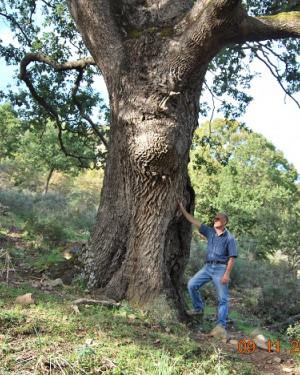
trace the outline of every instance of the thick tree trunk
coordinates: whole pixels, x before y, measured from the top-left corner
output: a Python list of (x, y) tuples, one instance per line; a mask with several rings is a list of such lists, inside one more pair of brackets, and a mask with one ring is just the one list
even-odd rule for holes
[(87, 249), (85, 270), (89, 280), (89, 284), (104, 287), (108, 296), (117, 300), (125, 298), (140, 306), (147, 306), (162, 298), (172, 301), (182, 311), (184, 304), (182, 292), (183, 272), (188, 259), (191, 235), (191, 227), (179, 214), (177, 208), (178, 199), (183, 198), (192, 210), (194, 202), (194, 194), (188, 178), (187, 167), (192, 134), (198, 122), (199, 82), (190, 82), (185, 91), (164, 99), (159, 90), (143, 80), (138, 81), (139, 77), (135, 73), (132, 80), (128, 80), (111, 95), (111, 127), (109, 155), (96, 225)]
[(244, 11), (239, 8), (240, 0), (197, 1), (194, 5), (190, 0), (158, 1), (143, 1), (67, 0), (70, 11), (83, 37), (85, 43), (105, 78), (110, 95), (111, 117), (111, 127), (108, 159), (97, 222), (87, 247), (85, 269), (90, 286), (105, 287), (107, 295), (117, 300), (125, 298), (140, 306), (152, 305), (163, 298), (183, 312), (184, 303), (182, 291), (183, 274), (189, 255), (191, 227), (178, 213), (177, 202), (181, 197), (189, 210), (193, 212), (194, 196), (187, 173), (190, 146), (194, 130), (198, 123), (199, 103), (200, 92), (208, 64), (222, 47), (239, 35), (242, 22), (245, 17)]

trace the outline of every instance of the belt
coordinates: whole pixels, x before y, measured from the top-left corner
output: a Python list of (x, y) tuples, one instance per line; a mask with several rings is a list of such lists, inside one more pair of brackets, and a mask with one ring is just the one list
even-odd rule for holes
[(227, 265), (227, 262), (215, 261), (206, 261), (206, 264), (220, 264)]

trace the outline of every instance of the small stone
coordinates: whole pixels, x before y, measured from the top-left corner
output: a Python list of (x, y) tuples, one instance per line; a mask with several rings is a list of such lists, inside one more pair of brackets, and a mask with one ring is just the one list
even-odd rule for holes
[(257, 338), (253, 339), (253, 340), (258, 348), (259, 348), (263, 350), (268, 351), (269, 349), (269, 348), (265, 341), (264, 340), (256, 339)]
[(231, 339), (229, 342), (229, 344), (234, 346), (238, 346), (239, 341), (234, 339)]
[(27, 294), (20, 296), (18, 296), (15, 300), (15, 302), (20, 304), (23, 305), (28, 305), (35, 304), (35, 300), (32, 297), (32, 293), (27, 293)]
[(135, 320), (136, 318), (137, 317), (133, 314), (129, 314), (128, 317), (128, 319)]
[(93, 343), (93, 339), (86, 339), (85, 344), (89, 346), (91, 346)]
[(36, 281), (32, 281), (31, 284), (31, 286), (35, 288), (39, 288), (40, 286), (40, 282)]
[(283, 362), (282, 358), (278, 357), (273, 358), (273, 361), (276, 363), (281, 364)]
[(294, 371), (290, 368), (283, 368), (283, 371), (287, 373), (291, 373)]
[(260, 334), (260, 331), (257, 329), (253, 330), (250, 334), (250, 337), (253, 338), (254, 338)]
[(250, 333), (250, 337), (254, 339), (256, 339), (267, 342), (269, 340), (257, 329), (256, 329)]
[(60, 278), (53, 280), (44, 280), (43, 283), (44, 286), (51, 287), (62, 286), (64, 285), (62, 279)]

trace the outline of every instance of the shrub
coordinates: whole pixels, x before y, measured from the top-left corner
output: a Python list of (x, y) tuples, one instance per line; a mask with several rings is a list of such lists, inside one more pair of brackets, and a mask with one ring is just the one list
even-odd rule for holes
[(234, 266), (231, 272), (230, 279), (231, 287), (238, 288), (256, 288), (261, 286), (267, 281), (269, 277), (269, 273), (268, 269), (271, 267), (269, 262), (251, 260), (243, 258), (238, 257), (235, 262)]
[(288, 336), (292, 339), (294, 339), (300, 342), (300, 323), (297, 323), (292, 326), (291, 325), (288, 327), (286, 332)]
[(292, 316), (300, 313), (300, 285), (299, 280), (296, 280), (285, 273), (285, 277), (282, 281), (281, 279), (279, 274), (277, 279), (275, 274), (262, 288), (262, 293), (259, 299), (258, 304), (255, 310), (259, 315), (263, 317), (266, 324), (274, 325), (278, 324), (285, 329), (287, 325), (283, 323), (287, 321), (289, 316)]
[(285, 330), (288, 325), (288, 317), (296, 315), (300, 313), (300, 280), (296, 279), (293, 273), (289, 269), (288, 265), (284, 263), (276, 264), (268, 262), (262, 262), (239, 260), (236, 264), (232, 273), (235, 287), (241, 289), (243, 297), (243, 304), (248, 313), (255, 314), (264, 324), (273, 326), (278, 325), (279, 330)]
[(77, 191), (68, 195), (60, 193), (49, 193), (46, 195), (38, 194), (12, 187), (8, 190), (0, 188), (0, 205), (6, 208), (15, 218), (19, 218), (26, 222), (26, 231), (32, 235), (39, 235), (51, 241), (65, 241), (71, 239), (77, 238), (83, 234), (89, 232), (94, 225), (99, 197), (95, 198), (87, 191), (81, 192)]
[(5, 190), (0, 188), (0, 202), (2, 206), (8, 207), (9, 210), (14, 212), (15, 215), (23, 219), (27, 219), (30, 215), (32, 209), (34, 205), (34, 195), (29, 192), (25, 192), (21, 190), (17, 189)]
[(48, 194), (45, 196), (38, 196), (31, 213), (27, 227), (36, 234), (40, 234), (44, 237), (56, 241), (65, 240), (71, 236), (71, 232), (70, 225), (71, 217), (68, 211), (68, 203), (65, 197), (59, 194)]

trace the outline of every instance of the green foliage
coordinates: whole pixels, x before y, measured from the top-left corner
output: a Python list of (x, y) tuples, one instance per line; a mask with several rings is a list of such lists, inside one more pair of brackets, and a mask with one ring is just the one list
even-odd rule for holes
[(288, 163), (281, 152), (277, 151), (273, 145), (260, 135), (249, 131), (238, 123), (222, 120), (216, 120), (211, 123), (205, 123), (196, 131), (191, 152), (191, 162), (189, 168), (192, 182), (196, 192), (196, 214), (202, 222), (210, 224), (216, 212), (221, 211), (226, 212), (229, 216), (228, 228), (238, 239), (244, 251), (261, 257), (280, 248), (284, 238), (288, 238), (289, 228), (288, 219), (299, 202), (299, 193), (295, 183), (297, 173), (294, 167)]
[(247, 234), (259, 241), (259, 247), (255, 255), (262, 256), (266, 252), (272, 252), (280, 247), (280, 234), (278, 230), (282, 225), (284, 214), (288, 215), (293, 206), (299, 201), (299, 195), (294, 182), (297, 177), (296, 171), (284, 158), (282, 153), (277, 151), (274, 146), (261, 136), (256, 134), (251, 134), (246, 141), (237, 148), (227, 166), (223, 167), (220, 177), (221, 181), (219, 193), (215, 201), (220, 211), (226, 211), (230, 218), (230, 228), (236, 236)]
[[(66, 157), (59, 145), (57, 131), (52, 121), (45, 124), (36, 124), (30, 121), (21, 121), (13, 110), (11, 104), (6, 104), (0, 107), (0, 163), (0, 174), (3, 180), (14, 183), (17, 186), (34, 191), (48, 191), (50, 181), (53, 177), (53, 172), (61, 172), (69, 175), (73, 177), (79, 174), (80, 170), (77, 158)], [(91, 147), (85, 140), (82, 144), (82, 138), (78, 137), (76, 139), (69, 132), (63, 135), (64, 143), (73, 154), (78, 154), (78, 150), (86, 157), (92, 159), (95, 157), (95, 147)], [(98, 159), (99, 166), (104, 159)]]
[(293, 207), (291, 212), (289, 215), (285, 215), (283, 219), (282, 232), (280, 240), (282, 253), (287, 256), (293, 272), (296, 274), (300, 267), (300, 234), (299, 230), (300, 214), (300, 201), (297, 206)]
[(265, 324), (270, 325), (282, 324), (280, 328), (282, 329), (287, 328), (283, 324), (289, 316), (300, 314), (300, 284), (298, 280), (288, 274), (287, 275), (288, 269), (285, 268), (284, 272), (280, 272), (270, 276), (263, 286), (259, 297), (257, 307), (253, 310), (260, 316), (264, 318)]
[[(33, 62), (27, 66), (27, 71), (37, 95), (45, 99), (49, 107), (55, 108), (61, 125), (61, 136), (66, 153), (78, 156), (77, 164), (88, 168), (92, 164), (96, 167), (100, 159), (105, 163), (106, 151), (98, 149), (97, 156), (94, 151), (99, 144), (100, 139), (91, 129), (90, 123), (81, 117), (80, 110), (84, 112), (86, 116), (98, 115), (103, 124), (107, 122), (107, 109), (100, 96), (93, 88), (94, 78), (100, 75), (99, 69), (91, 65), (84, 70), (84, 85), (78, 86), (76, 98), (82, 104), (80, 109), (73, 100), (75, 83), (79, 75), (78, 70), (58, 71), (44, 63)], [(18, 66), (27, 53), (39, 53), (49, 57), (58, 63), (84, 58), (89, 55), (74, 24), (70, 17), (66, 3), (58, 0), (48, 3), (41, 1), (34, 2), (27, 0), (17, 4), (12, 0), (0, 2), (1, 6), (1, 17), (9, 26), (14, 35), (14, 41), (6, 45), (0, 44), (0, 55), (5, 58), (7, 65)], [(10, 100), (17, 109), (19, 116), (23, 119), (30, 120), (35, 129), (43, 129), (49, 121), (53, 121), (53, 116), (46, 108), (42, 109), (29, 93), (27, 88), (18, 82), (18, 86), (1, 95)], [(98, 131), (106, 136), (108, 130), (99, 124), (95, 124)]]
[(17, 217), (26, 220), (30, 215), (33, 205), (34, 199), (34, 195), (29, 192), (26, 193), (21, 190), (12, 188), (12, 186), (9, 191), (0, 187), (0, 200), (1, 204), (9, 209), (9, 211), (13, 211)]
[(240, 292), (241, 307), (246, 311), (249, 316), (253, 315), (260, 320), (260, 324), (274, 327), (278, 326), (278, 330), (282, 332), (286, 330), (289, 325), (288, 317), (300, 315), (300, 282), (291, 271), (289, 265), (284, 262), (277, 264), (272, 263), (269, 261), (255, 261), (247, 259), (240, 259), (238, 258), (232, 271), (231, 276), (231, 286)]
[[(27, 231), (27, 235), (30, 239), (34, 236), (41, 236), (52, 241), (65, 240), (73, 238), (79, 238), (89, 232), (94, 224), (98, 204), (101, 185), (101, 180), (98, 173), (98, 180), (95, 176), (95, 183), (97, 183), (97, 188), (92, 182), (89, 190), (78, 189), (76, 184), (72, 187), (69, 186), (65, 192), (52, 192), (46, 195), (24, 191), (12, 187), (8, 190), (0, 187), (0, 204), (6, 207), (11, 216), (13, 215), (15, 222), (22, 220), (22, 228)], [(84, 180), (83, 173), (77, 177)], [(92, 191), (98, 192), (93, 196)]]
[[(212, 96), (217, 98), (221, 103), (218, 111), (223, 113), (225, 118), (233, 119), (238, 117), (245, 113), (246, 107), (253, 99), (247, 92), (251, 81), (257, 74), (253, 72), (251, 74), (250, 66), (249, 55), (245, 53), (244, 47), (240, 45), (235, 45), (227, 48), (223, 48), (209, 64), (209, 71), (207, 77), (207, 82), (209, 87), (209, 91)], [(211, 108), (207, 107), (206, 111)]]
[(61, 254), (59, 249), (53, 249), (50, 251), (46, 251), (48, 252), (43, 255), (38, 257), (35, 261), (29, 264), (35, 268), (39, 271), (43, 271), (49, 269), (49, 267), (59, 264), (60, 262), (64, 262), (65, 260)]
[(270, 275), (267, 273), (268, 268), (274, 267), (267, 261), (263, 261), (251, 260), (240, 257), (238, 257), (235, 262), (234, 268), (232, 269), (230, 277), (230, 283), (233, 288), (252, 290), (254, 294), (256, 289), (260, 289), (267, 281)]
[(12, 157), (12, 155), (16, 152), (18, 148), (18, 144), (21, 133), (21, 122), (13, 108), (11, 104), (9, 103), (0, 106), (0, 141), (1, 139), (0, 146), (0, 161), (6, 158)]
[(295, 339), (299, 341), (300, 341), (300, 325), (299, 323), (295, 323), (297, 324), (291, 325), (287, 328), (287, 334), (291, 339)]
[(13, 312), (7, 311), (0, 311), (0, 332), (5, 334), (8, 329), (13, 328), (23, 323), (25, 319), (26, 316), (22, 313), (17, 311), (11, 311)]

